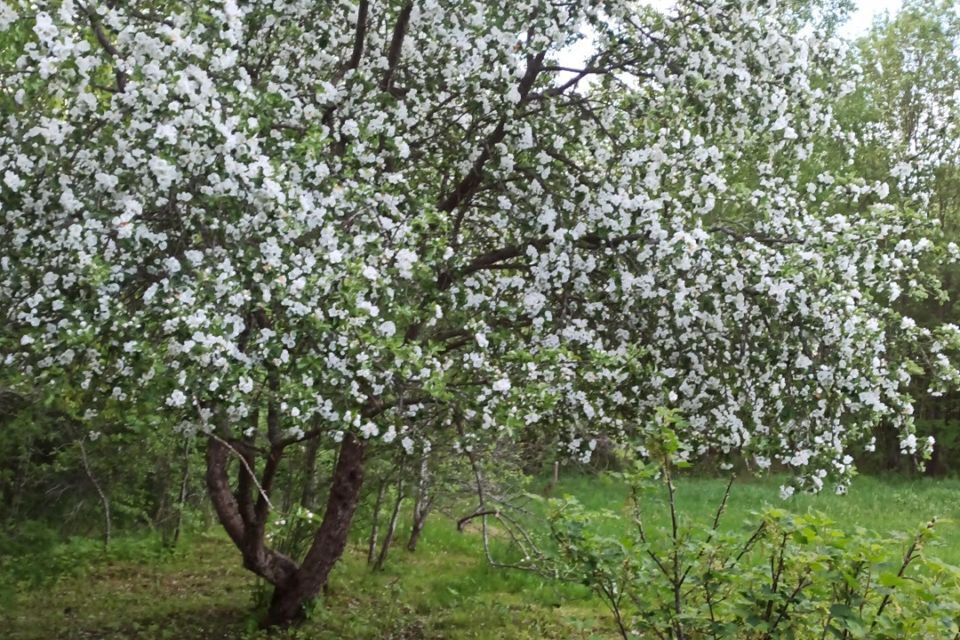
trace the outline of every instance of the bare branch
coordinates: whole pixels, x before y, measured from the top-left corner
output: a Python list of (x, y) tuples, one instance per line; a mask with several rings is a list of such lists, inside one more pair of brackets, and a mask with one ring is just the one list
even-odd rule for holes
[(380, 85), (381, 89), (386, 91), (391, 88), (396, 70), (401, 56), (403, 43), (406, 33), (412, 11), (413, 6), (412, 2), (408, 2), (402, 8), (395, 24), (387, 58), (388, 63), (386, 71)]

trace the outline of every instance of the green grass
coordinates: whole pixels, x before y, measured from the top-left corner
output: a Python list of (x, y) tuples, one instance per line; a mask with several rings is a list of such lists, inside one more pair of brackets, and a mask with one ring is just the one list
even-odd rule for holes
[[(785, 502), (779, 498), (780, 478), (739, 479), (734, 483), (722, 522), (722, 528), (729, 530), (743, 527), (744, 522), (757, 522), (753, 514), (768, 506), (784, 508), (797, 513), (816, 511), (824, 513), (844, 528), (860, 527), (881, 533), (912, 532), (920, 525), (934, 518), (938, 518), (939, 544), (936, 548), (936, 555), (947, 562), (960, 565), (960, 479), (907, 478), (896, 476), (874, 477), (863, 476), (856, 478), (848, 495), (837, 495), (827, 492), (817, 495), (797, 495)], [(628, 514), (630, 508), (628, 489), (614, 480), (581, 476), (562, 480), (553, 495), (570, 494), (590, 509), (608, 509)], [(677, 483), (677, 505), (681, 514), (688, 515), (691, 523), (709, 526), (724, 492), (726, 480), (711, 478), (682, 478)], [(664, 491), (658, 490), (645, 495), (644, 518), (655, 524), (665, 525), (668, 512)]]
[[(602, 607), (585, 588), (555, 583), (530, 574), (496, 569), (485, 564), (476, 533), (457, 534), (453, 521), (438, 515), (429, 524), (415, 555), (398, 548), (393, 551), (385, 571), (373, 573), (366, 567), (363, 545), (354, 542), (332, 576), (330, 590), (316, 605), (306, 626), (271, 637), (315, 639), (392, 638), (410, 640), (454, 638), (488, 639), (503, 638), (606, 638), (610, 636)], [(240, 565), (239, 557), (225, 536), (214, 532), (190, 537), (176, 554), (147, 561), (101, 555), (92, 559), (84, 542), (82, 552), (72, 552), (85, 567), (44, 586), (21, 586), (0, 615), (0, 636), (5, 640), (159, 638), (219, 639), (260, 637), (252, 607), (256, 582)]]
[[(523, 638), (615, 638), (603, 605), (581, 586), (550, 582), (535, 575), (492, 568), (485, 563), (476, 532), (458, 534), (451, 519), (436, 514), (429, 522), (417, 553), (394, 549), (385, 572), (371, 573), (365, 566), (361, 541), (357, 539), (333, 574), (329, 593), (317, 604), (305, 626), (272, 637), (314, 639), (392, 638), (409, 640)], [(0, 566), (9, 574), (0, 583), (10, 585), (14, 568), (21, 578), (15, 588), (0, 596), (0, 637), (12, 640), (42, 639), (257, 638), (252, 595), (255, 584), (224, 535), (214, 531), (189, 537), (175, 554), (156, 553), (153, 541), (121, 541), (106, 555), (89, 541), (75, 541), (57, 549), (58, 561), (36, 571), (56, 571), (60, 578), (33, 581), (22, 567), (28, 556)], [(960, 480), (858, 478), (849, 496), (800, 496), (786, 504), (792, 511), (822, 510), (839, 523), (885, 532), (907, 531), (936, 515), (960, 521)], [(582, 476), (564, 479), (552, 495), (573, 494), (590, 507), (624, 513), (628, 506), (628, 490), (613, 481)], [(771, 479), (736, 483), (723, 526), (735, 528), (766, 504), (784, 506), (777, 496), (779, 481)], [(682, 479), (677, 497), (682, 511), (706, 527), (723, 492), (723, 481), (714, 479)], [(960, 563), (960, 528), (953, 522), (941, 524), (941, 545), (933, 552), (949, 562)], [(650, 519), (653, 526), (665, 515), (661, 495), (650, 495)]]

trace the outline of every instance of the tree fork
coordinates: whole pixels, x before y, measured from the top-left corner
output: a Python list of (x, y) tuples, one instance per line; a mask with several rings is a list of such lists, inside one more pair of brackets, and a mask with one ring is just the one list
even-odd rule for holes
[(317, 596), (326, 584), (330, 573), (345, 549), (352, 520), (358, 506), (364, 473), (365, 445), (352, 434), (346, 433), (342, 441), (323, 519), (300, 569), (281, 585), (277, 585), (266, 617), (262, 622), (262, 627), (286, 626), (301, 620), (304, 614), (304, 605)]
[[(241, 512), (241, 506), (231, 489), (227, 472), (229, 452), (234, 452), (241, 461), (241, 479), (245, 473), (260, 491), (264, 491), (261, 484), (257, 483), (253, 475), (256, 471), (251, 467), (247, 469), (248, 460), (227, 442), (217, 437), (211, 437), (208, 443), (206, 457), (207, 470), (206, 479), (209, 494), (219, 520), (235, 545), (242, 553), (244, 566), (277, 587), (285, 585), (295, 577), (298, 567), (292, 559), (277, 551), (265, 546), (264, 537), (265, 526), (256, 521), (246, 521)], [(264, 522), (268, 514), (265, 508), (261, 513)], [(276, 459), (279, 460), (279, 452), (275, 452)]]

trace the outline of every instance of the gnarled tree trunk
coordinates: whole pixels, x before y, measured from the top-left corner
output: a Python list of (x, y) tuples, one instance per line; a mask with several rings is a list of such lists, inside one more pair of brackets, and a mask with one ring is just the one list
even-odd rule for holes
[(337, 463), (335, 467), (324, 517), (304, 560), (298, 571), (285, 584), (277, 585), (263, 626), (285, 625), (302, 618), (304, 605), (317, 596), (327, 582), (330, 572), (345, 549), (352, 520), (358, 505), (363, 479), (365, 446), (351, 434), (346, 434), (343, 439)]
[[(241, 442), (229, 443), (221, 439), (213, 437), (209, 440), (206, 455), (207, 472), (206, 479), (209, 494), (219, 520), (233, 542), (242, 553), (244, 566), (274, 585), (285, 584), (297, 571), (297, 564), (286, 555), (265, 547), (264, 538), (270, 483), (266, 469), (264, 472), (264, 481), (256, 486), (261, 494), (257, 501), (265, 503), (260, 512), (263, 517), (258, 519), (250, 493), (247, 488), (253, 478), (252, 454), (245, 453)], [(240, 458), (240, 486), (236, 495), (232, 492), (228, 476), (228, 463), (231, 452)], [(273, 459), (279, 462), (279, 454)]]
[[(218, 517), (231, 539), (242, 553), (244, 566), (274, 585), (274, 593), (263, 626), (285, 626), (302, 619), (305, 604), (316, 596), (325, 585), (332, 569), (345, 549), (352, 519), (358, 505), (363, 476), (365, 446), (354, 435), (345, 434), (333, 476), (325, 513), (304, 560), (300, 565), (287, 556), (265, 545), (265, 531), (271, 505), (269, 495), (285, 445), (277, 444), (269, 451), (259, 481), (256, 476), (256, 452), (246, 443), (238, 441), (228, 442), (216, 436), (210, 438), (207, 449), (207, 486)], [(232, 491), (228, 477), (228, 463), (231, 453), (239, 459), (239, 480), (236, 494)]]

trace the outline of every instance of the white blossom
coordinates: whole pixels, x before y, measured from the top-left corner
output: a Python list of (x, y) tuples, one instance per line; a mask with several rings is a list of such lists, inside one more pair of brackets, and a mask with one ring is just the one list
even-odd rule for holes
[(10, 170), (6, 170), (4, 173), (4, 184), (6, 184), (9, 189), (15, 192), (20, 190), (24, 183), (20, 176)]
[(379, 332), (385, 337), (393, 337), (396, 333), (396, 326), (394, 322), (390, 321), (386, 321), (381, 323), (379, 327)]
[(187, 400), (187, 396), (180, 390), (176, 389), (167, 397), (166, 402), (167, 405), (173, 407), (183, 407)]

